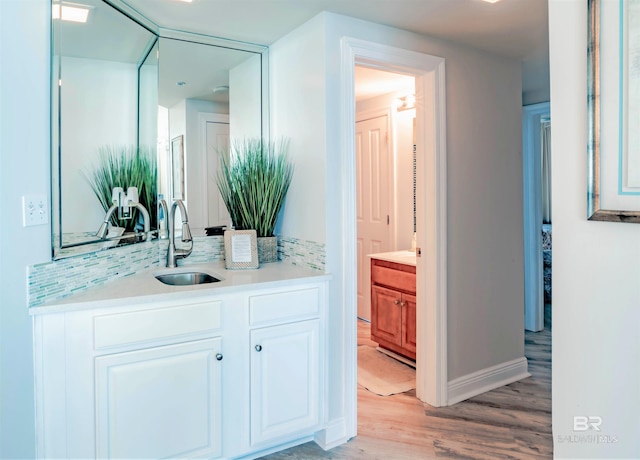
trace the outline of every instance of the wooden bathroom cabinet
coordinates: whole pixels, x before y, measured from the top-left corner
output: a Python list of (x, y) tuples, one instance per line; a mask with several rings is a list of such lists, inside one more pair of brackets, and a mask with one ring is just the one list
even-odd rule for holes
[(381, 347), (415, 361), (416, 355), (416, 269), (414, 265), (398, 263), (371, 258), (371, 338)]

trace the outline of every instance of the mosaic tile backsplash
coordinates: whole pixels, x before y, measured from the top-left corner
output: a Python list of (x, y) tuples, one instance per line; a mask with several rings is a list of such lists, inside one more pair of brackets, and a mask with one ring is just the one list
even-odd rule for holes
[[(130, 276), (142, 270), (165, 265), (168, 245), (168, 240), (157, 241), (112, 249), (55, 261), (32, 265), (28, 269), (28, 301), (31, 308), (66, 297), (126, 276)], [(325, 244), (317, 243), (288, 237), (278, 236), (278, 254), (280, 260), (296, 265), (324, 271), (325, 267)], [(194, 237), (194, 249), (189, 257), (181, 260), (181, 265), (191, 265), (224, 260), (224, 239), (221, 235), (210, 237)]]

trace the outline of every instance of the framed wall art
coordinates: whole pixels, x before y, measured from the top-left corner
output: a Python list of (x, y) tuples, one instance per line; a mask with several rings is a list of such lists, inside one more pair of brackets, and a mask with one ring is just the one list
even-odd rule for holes
[(588, 164), (587, 216), (589, 220), (640, 223), (640, 0), (618, 0), (614, 1), (588, 0), (588, 44), (587, 48), (588, 90), (588, 138), (587, 142)]

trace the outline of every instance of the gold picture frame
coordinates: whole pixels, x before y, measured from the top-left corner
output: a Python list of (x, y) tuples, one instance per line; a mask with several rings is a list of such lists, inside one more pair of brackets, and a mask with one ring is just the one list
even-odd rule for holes
[(640, 57), (640, 49), (630, 37), (640, 33), (640, 9), (635, 10), (634, 19), (630, 19), (629, 2), (604, 2), (600, 0), (588, 0), (587, 95), (588, 115), (587, 170), (587, 219), (596, 221), (640, 223), (640, 184), (637, 179), (632, 183), (629, 179), (629, 165), (634, 164), (637, 171), (640, 166), (640, 148), (634, 148), (638, 139), (637, 134), (626, 128), (633, 116), (639, 115), (637, 100), (629, 86), (640, 88), (640, 74), (628, 64), (632, 56)]

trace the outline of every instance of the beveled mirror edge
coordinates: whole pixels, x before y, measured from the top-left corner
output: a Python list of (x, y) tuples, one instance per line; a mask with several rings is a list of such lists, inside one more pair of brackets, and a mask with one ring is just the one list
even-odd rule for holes
[(587, 148), (587, 219), (593, 221), (623, 222), (630, 223), (640, 223), (640, 211), (612, 210), (601, 209), (600, 200), (600, 80), (600, 8), (601, 0), (588, 0), (588, 33), (587, 56), (587, 129), (588, 133)]

